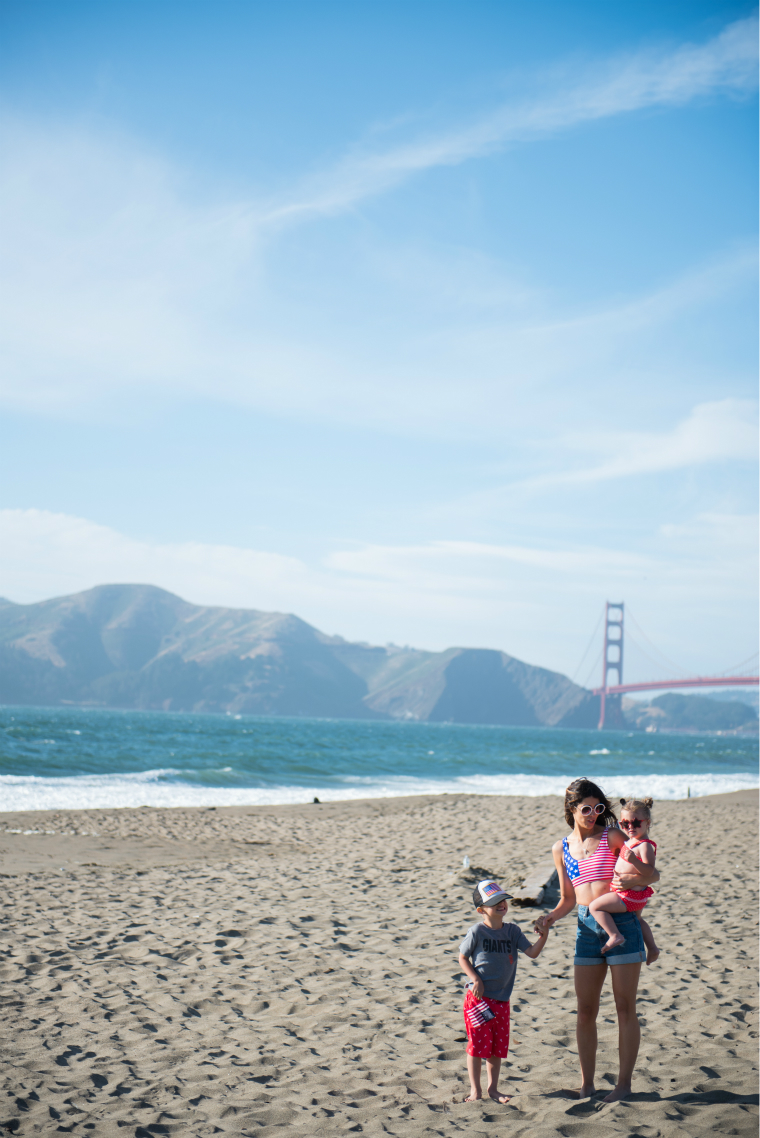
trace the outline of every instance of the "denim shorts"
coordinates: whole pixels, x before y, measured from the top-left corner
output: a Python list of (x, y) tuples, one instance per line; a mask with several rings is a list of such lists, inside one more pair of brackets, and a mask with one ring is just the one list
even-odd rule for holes
[(624, 942), (603, 954), (601, 950), (609, 936), (592, 915), (587, 906), (578, 906), (578, 923), (575, 950), (574, 965), (594, 965), (605, 962), (611, 965), (645, 962), (646, 957), (642, 933), (638, 918), (634, 913), (610, 914), (619, 931), (625, 938)]

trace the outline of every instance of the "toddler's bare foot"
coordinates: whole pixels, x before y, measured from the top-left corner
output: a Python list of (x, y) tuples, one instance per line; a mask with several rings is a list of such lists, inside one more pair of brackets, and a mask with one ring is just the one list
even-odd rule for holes
[(608, 940), (601, 950), (604, 953), (617, 946), (624, 943), (625, 937), (619, 933), (616, 933), (608, 939)]
[(656, 946), (647, 950), (646, 963), (648, 965), (655, 962), (658, 958), (660, 954), (660, 949)]
[(477, 1101), (482, 1099), (482, 1092), (478, 1091), (477, 1093), (473, 1092), (467, 1097), (463, 1100), (466, 1102), (472, 1102)]
[(630, 1085), (619, 1084), (606, 1096), (604, 1097), (602, 1101), (608, 1103), (613, 1103), (627, 1098), (631, 1091)]
[(501, 1104), (507, 1104), (510, 1100), (511, 1096), (503, 1094), (497, 1091), (489, 1091), (489, 1097), (493, 1100)]

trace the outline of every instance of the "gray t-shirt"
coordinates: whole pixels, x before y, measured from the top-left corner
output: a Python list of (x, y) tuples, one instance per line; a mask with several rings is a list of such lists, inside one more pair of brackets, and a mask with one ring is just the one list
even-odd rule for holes
[(460, 953), (468, 959), (484, 983), (484, 993), (486, 997), (501, 1001), (509, 1001), (514, 986), (517, 963), (517, 951), (531, 948), (531, 943), (516, 923), (505, 923), (500, 930), (494, 930), (481, 922), (470, 928), (459, 947)]

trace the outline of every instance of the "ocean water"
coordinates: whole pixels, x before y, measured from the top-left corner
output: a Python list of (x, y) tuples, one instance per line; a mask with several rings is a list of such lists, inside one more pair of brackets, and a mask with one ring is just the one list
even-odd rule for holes
[(635, 733), (392, 722), (255, 717), (72, 708), (0, 708), (0, 810), (108, 807), (272, 804), (404, 795), (461, 792), (522, 795), (560, 794), (572, 778), (585, 775), (599, 782), (608, 794), (648, 793), (657, 798), (696, 796), (758, 786), (758, 739), (738, 736), (652, 735)]

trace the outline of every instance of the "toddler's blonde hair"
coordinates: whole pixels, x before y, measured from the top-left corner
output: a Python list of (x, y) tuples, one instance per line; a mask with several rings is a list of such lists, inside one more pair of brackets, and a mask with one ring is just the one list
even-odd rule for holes
[(635, 813), (640, 811), (651, 823), (651, 809), (653, 805), (653, 799), (650, 797), (644, 799), (632, 798), (627, 799), (623, 798), (620, 799), (621, 810)]

